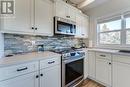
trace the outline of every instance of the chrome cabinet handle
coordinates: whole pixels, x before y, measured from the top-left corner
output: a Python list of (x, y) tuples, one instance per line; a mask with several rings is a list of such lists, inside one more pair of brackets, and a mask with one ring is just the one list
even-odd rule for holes
[(28, 69), (26, 66), (25, 68), (17, 69), (18, 72), (23, 71)]
[(48, 64), (52, 64), (56, 62), (54, 61), (50, 62), (48, 62)]

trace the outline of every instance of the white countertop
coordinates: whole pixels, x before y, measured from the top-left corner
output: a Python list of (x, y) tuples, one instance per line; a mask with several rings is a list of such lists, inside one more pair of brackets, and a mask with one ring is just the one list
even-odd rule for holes
[(12, 65), (23, 63), (34, 61), (43, 60), (44, 59), (58, 57), (62, 55), (55, 53), (47, 51), (45, 52), (35, 52), (19, 55), (21, 54), (10, 57), (5, 57), (0, 59), (0, 67), (2, 67)]
[(109, 53), (117, 55), (117, 54), (120, 55), (130, 56), (130, 53), (127, 53), (119, 52), (119, 50), (106, 49), (93, 48), (89, 48), (86, 50), (90, 51), (94, 51), (99, 52)]

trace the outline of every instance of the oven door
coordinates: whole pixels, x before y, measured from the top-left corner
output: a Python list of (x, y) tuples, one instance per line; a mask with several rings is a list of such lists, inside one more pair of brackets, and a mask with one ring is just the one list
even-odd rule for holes
[(84, 58), (79, 58), (77, 59), (72, 59), (64, 61), (63, 60), (62, 67), (62, 87), (69, 87), (69, 86), (74, 84), (82, 80), (83, 79), (84, 65)]

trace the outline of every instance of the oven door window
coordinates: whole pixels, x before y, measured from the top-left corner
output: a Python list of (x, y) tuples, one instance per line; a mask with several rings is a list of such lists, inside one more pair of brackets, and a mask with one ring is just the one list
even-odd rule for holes
[(65, 83), (66, 85), (73, 81), (81, 76), (83, 76), (83, 66), (84, 68), (83, 63), (83, 59), (81, 59), (70, 63), (68, 63), (64, 66), (66, 66), (65, 69), (66, 67), (65, 74)]

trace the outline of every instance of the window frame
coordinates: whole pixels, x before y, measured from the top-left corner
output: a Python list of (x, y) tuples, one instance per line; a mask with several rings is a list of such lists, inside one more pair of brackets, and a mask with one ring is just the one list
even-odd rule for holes
[[(96, 41), (96, 47), (105, 48), (117, 48), (115, 47), (122, 48), (130, 48), (130, 44), (125, 43), (128, 41), (126, 41), (127, 39), (127, 35), (126, 37), (127, 31), (130, 31), (130, 28), (126, 28), (126, 18), (128, 18), (124, 16), (128, 14), (123, 13), (125, 14), (118, 15), (116, 15), (121, 17), (121, 30), (113, 30), (107, 31), (99, 32), (100, 28), (99, 29), (99, 24), (102, 24), (97, 22), (97, 23), (96, 27), (97, 25), (96, 30), (96, 38), (97, 36)], [(120, 31), (120, 40), (121, 38), (120, 44), (101, 44), (100, 41), (100, 34), (103, 33), (117, 32)], [(115, 17), (111, 17), (111, 20), (113, 18), (114, 21), (114, 18)]]

